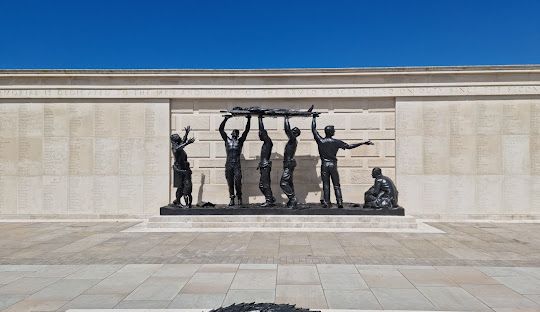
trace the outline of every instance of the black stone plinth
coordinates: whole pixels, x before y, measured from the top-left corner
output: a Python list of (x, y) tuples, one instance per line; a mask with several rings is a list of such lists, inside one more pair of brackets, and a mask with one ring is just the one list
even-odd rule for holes
[(297, 209), (292, 209), (282, 205), (277, 205), (273, 207), (261, 207), (257, 204), (246, 204), (248, 205), (238, 206), (217, 205), (214, 207), (202, 207), (194, 206), (191, 208), (184, 208), (171, 205), (165, 206), (160, 208), (160, 215), (382, 215), (405, 216), (405, 210), (401, 207), (389, 210), (385, 209), (376, 210), (362, 207), (362, 205), (352, 204), (345, 204), (343, 208), (337, 208), (336, 204), (329, 208), (324, 208), (319, 204), (299, 204)]

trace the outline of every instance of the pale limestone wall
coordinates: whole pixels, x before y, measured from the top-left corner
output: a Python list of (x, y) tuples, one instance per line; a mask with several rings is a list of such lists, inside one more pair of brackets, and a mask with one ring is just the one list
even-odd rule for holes
[(155, 214), (158, 207), (167, 201), (169, 178), (168, 174), (169, 154), (168, 140), (169, 132), (169, 101), (165, 100), (1, 100), (0, 105), (0, 215), (131, 215)]
[[(221, 203), (229, 202), (226, 181), (224, 175), (225, 147), (218, 130), (223, 115), (218, 111), (236, 106), (248, 107), (255, 106), (275, 108), (285, 108), (306, 109), (315, 104), (315, 110), (323, 113), (318, 120), (319, 133), (324, 134), (323, 127), (329, 124), (335, 125), (336, 137), (351, 143), (370, 139), (376, 144), (372, 146), (362, 146), (354, 150), (340, 151), (338, 162), (344, 201), (363, 202), (363, 194), (372, 184), (371, 169), (376, 166), (382, 167), (386, 175), (395, 177), (395, 117), (394, 98), (382, 98), (380, 99), (295, 99), (227, 100), (172, 100), (171, 105), (171, 132), (181, 132), (185, 126), (190, 125), (193, 130), (192, 134), (196, 139), (196, 143), (186, 148), (193, 170), (194, 200)], [(291, 125), (301, 129), (296, 157), (298, 165), (295, 171), (295, 186), (300, 202), (319, 202), (321, 194), (320, 165), (316, 144), (311, 133), (311, 118), (291, 118)], [(243, 151), (243, 171), (244, 197), (251, 202), (260, 202), (264, 200), (258, 188), (259, 173), (256, 169), (262, 143), (258, 137), (258, 119), (254, 116), (251, 129)], [(274, 143), (273, 152), (272, 182), (274, 195), (283, 201), (287, 198), (282, 193), (278, 183), (282, 172), (282, 160), (286, 137), (283, 130), (283, 118), (264, 118), (265, 126)], [(226, 129), (229, 133), (234, 127), (243, 131), (246, 118), (234, 118), (228, 121)], [(173, 197), (175, 190), (170, 190)], [(333, 193), (331, 201), (335, 202)]]
[[(506, 66), (257, 70), (0, 70), (0, 213), (3, 217), (37, 215), (134, 215), (157, 214), (160, 206), (170, 201), (170, 158), (169, 133), (190, 123), (198, 142), (187, 149), (194, 167), (195, 199), (223, 203), (227, 198), (223, 170), (224, 148), (217, 130), (221, 118), (218, 110), (238, 106), (258, 106), (306, 108), (313, 104), (324, 113), (319, 122), (319, 131), (327, 122), (337, 125), (337, 137), (349, 141), (372, 139), (377, 145), (340, 153), (340, 164), (345, 200), (361, 202), (364, 191), (372, 182), (370, 171), (373, 166), (381, 166), (387, 175), (396, 177), (401, 202), (409, 214), (433, 215), (494, 214), (540, 214), (539, 157), (538, 102), (540, 98), (540, 65)], [(291, 122), (304, 130), (300, 138), (296, 184), (302, 199), (317, 202), (320, 195), (319, 169), (315, 144), (309, 130), (309, 119), (294, 118)], [(249, 201), (262, 201), (257, 187), (258, 173), (254, 170), (261, 143), (257, 138), (256, 123), (253, 119), (253, 130), (245, 147), (244, 181)], [(285, 139), (280, 119), (266, 119), (267, 127), (275, 140), (274, 193), (282, 195), (277, 183), (282, 170), (281, 157)], [(244, 120), (230, 120), (229, 131), (233, 126), (243, 128)], [(395, 110), (398, 118), (397, 129), (393, 130)]]
[(465, 98), (398, 98), (396, 102), (397, 135), (397, 156), (396, 160), (397, 180), (400, 191), (400, 201), (407, 209), (408, 213), (420, 215), (457, 215), (478, 214), (482, 215), (503, 214), (515, 214), (540, 215), (540, 97), (470, 97)]

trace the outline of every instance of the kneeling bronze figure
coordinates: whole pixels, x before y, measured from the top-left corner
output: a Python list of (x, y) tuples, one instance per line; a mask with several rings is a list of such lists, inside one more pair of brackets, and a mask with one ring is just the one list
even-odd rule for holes
[(399, 207), (398, 204), (398, 192), (396, 187), (392, 180), (388, 177), (382, 175), (382, 170), (377, 167), (372, 170), (372, 176), (375, 180), (374, 184), (365, 194), (364, 198), (365, 202), (363, 208), (385, 209), (391, 209)]

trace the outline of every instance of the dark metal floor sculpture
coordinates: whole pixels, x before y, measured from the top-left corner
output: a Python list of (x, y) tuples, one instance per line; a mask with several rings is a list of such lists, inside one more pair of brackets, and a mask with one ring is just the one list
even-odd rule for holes
[(226, 307), (222, 307), (214, 309), (209, 312), (307, 312), (311, 311), (315, 312), (321, 312), (317, 310), (311, 310), (303, 308), (296, 307), (295, 305), (287, 304), (263, 303), (253, 303), (240, 303), (231, 305)]

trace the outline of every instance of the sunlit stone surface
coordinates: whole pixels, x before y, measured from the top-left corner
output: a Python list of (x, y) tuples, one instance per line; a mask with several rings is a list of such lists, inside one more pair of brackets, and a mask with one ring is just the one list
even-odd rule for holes
[[(394, 179), (400, 192), (400, 203), (409, 214), (431, 216), (512, 214), (539, 215), (540, 209), (538, 195), (540, 168), (540, 68), (536, 66), (479, 67), (295, 70), (198, 70), (26, 71), (0, 70), (0, 214), (6, 216), (46, 215), (51, 216), (77, 215), (138, 216), (159, 214), (159, 208), (171, 201), (169, 135), (190, 124), (197, 141), (187, 149), (193, 171), (193, 193), (195, 202), (208, 201), (224, 204), (228, 199), (223, 167), (225, 152), (217, 128), (221, 120), (221, 110), (239, 106), (257, 106), (305, 109), (312, 105), (321, 113), (319, 127), (334, 123), (337, 137), (349, 142), (371, 139), (376, 145), (339, 153), (339, 163), (344, 201), (361, 202), (364, 193), (372, 183), (369, 173), (373, 167), (381, 167), (390, 178)], [(298, 161), (295, 177), (298, 199), (305, 202), (318, 202), (320, 198), (319, 161), (307, 118), (291, 118), (291, 124), (302, 130), (296, 157)], [(257, 184), (259, 174), (255, 171), (260, 144), (255, 123), (244, 148), (244, 198), (251, 203), (263, 202)], [(274, 142), (272, 179), (274, 193), (281, 195), (278, 201), (285, 201), (278, 184), (282, 168), (281, 159), (286, 138), (281, 119), (266, 119), (265, 124)], [(227, 125), (227, 131), (244, 126), (245, 119), (233, 118)]]

